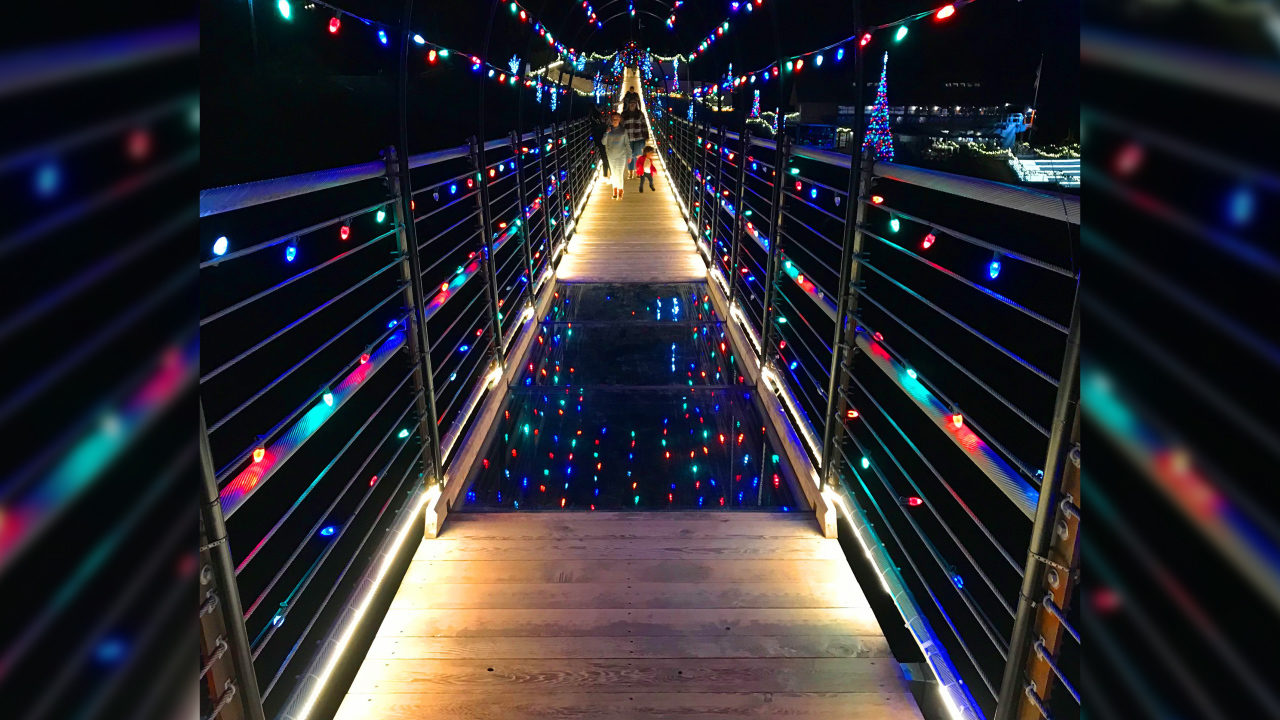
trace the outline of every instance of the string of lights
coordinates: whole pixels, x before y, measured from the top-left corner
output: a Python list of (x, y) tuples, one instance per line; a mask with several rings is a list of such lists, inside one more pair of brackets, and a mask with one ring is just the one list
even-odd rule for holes
[[(727, 92), (742, 85), (767, 81), (783, 72), (801, 72), (808, 63), (815, 67), (821, 67), (827, 59), (826, 55), (834, 50), (833, 60), (837, 63), (842, 62), (846, 54), (846, 46), (856, 42), (858, 49), (866, 48), (878, 33), (895, 28), (892, 39), (894, 43), (900, 43), (907, 37), (909, 24), (931, 16), (935, 22), (942, 22), (954, 16), (957, 10), (977, 0), (958, 0), (935, 9), (913, 14), (891, 22), (864, 28), (851, 35), (818, 48), (790, 56), (784, 60), (775, 61), (757, 69), (735, 76), (730, 71), (725, 82), (709, 87), (712, 95), (722, 90)], [(690, 61), (697, 56), (691, 55)]]
[(669, 30), (674, 30), (677, 13), (684, 3), (684, 0), (674, 0), (674, 2), (671, 13), (665, 23)]
[(586, 14), (588, 19), (588, 22), (595, 25), (599, 29), (603, 29), (603, 23), (599, 20), (595, 11), (588, 0), (582, 0), (581, 7)]
[(731, 14), (714, 29), (688, 56), (691, 62), (697, 58), (699, 54), (706, 52), (718, 37), (722, 37), (731, 30), (730, 18), (744, 8), (747, 14), (751, 14), (755, 7), (762, 6), (765, 0), (744, 0), (740, 2), (736, 1), (730, 3)]
[[(509, 68), (492, 63), (476, 55), (457, 50), (429, 40), (419, 33), (411, 33), (409, 38), (424, 54), (427, 65), (436, 66), (442, 61), (449, 61), (456, 56), (466, 58), (470, 63), (472, 72), (479, 73), (487, 68), (487, 77), (501, 84), (514, 86), (521, 82), (527, 88), (536, 88), (540, 102), (543, 85), (541, 78), (521, 77), (518, 68), (513, 71)], [(394, 25), (365, 17), (323, 0), (310, 0), (305, 8), (309, 10), (323, 8), (333, 14), (327, 26), (330, 35), (337, 35), (342, 31), (344, 18), (354, 19), (375, 32), (377, 42), (384, 47), (389, 46), (391, 33), (396, 31)], [(285, 21), (293, 21), (293, 11), (289, 0), (277, 0), (277, 10)], [(553, 111), (556, 106), (555, 98), (568, 92), (566, 88), (559, 86), (547, 86), (547, 90), (551, 93), (551, 104)], [(544, 28), (540, 28), (550, 43), (554, 42)]]

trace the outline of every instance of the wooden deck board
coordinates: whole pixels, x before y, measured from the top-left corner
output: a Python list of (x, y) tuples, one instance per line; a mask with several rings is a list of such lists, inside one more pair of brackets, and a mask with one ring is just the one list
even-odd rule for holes
[(814, 607), (864, 607), (868, 602), (855, 582), (805, 582), (779, 583), (766, 581), (756, 583), (685, 583), (676, 588), (670, 583), (541, 583), (519, 584), (445, 584), (416, 581), (404, 583), (405, 591), (393, 601), (393, 608), (441, 609), (445, 608), (500, 609), (644, 608), (649, 609), (706, 608), (791, 608)]
[(777, 513), (454, 513), (439, 538), (422, 543), (339, 712), (338, 718), (686, 718), (708, 717), (921, 718), (901, 672), (835, 540), (823, 539), (812, 517)]
[(447, 693), (350, 694), (337, 716), (337, 720), (422, 720), (426, 718), (448, 718), (452, 720), (508, 720), (530, 718), (613, 720), (640, 718), (647, 720), (668, 720), (711, 717), (734, 718), (780, 718), (812, 720), (881, 720), (885, 718), (921, 717), (911, 696), (903, 693), (776, 693), (754, 692), (674, 693), (581, 693), (561, 692), (531, 696), (518, 693), (487, 694)]
[(884, 636), (825, 636), (746, 636), (653, 638), (649, 637), (491, 638), (379, 637), (372, 645), (367, 657), (371, 659), (404, 658), (596, 658), (669, 658), (876, 657), (891, 658)]
[(497, 659), (448, 659), (392, 658), (367, 662), (352, 683), (352, 693), (411, 693), (425, 684), (464, 693), (655, 692), (707, 693), (731, 687), (750, 687), (757, 692), (838, 692), (853, 686), (868, 692), (906, 692), (905, 682), (895, 661), (884, 658), (771, 658)]

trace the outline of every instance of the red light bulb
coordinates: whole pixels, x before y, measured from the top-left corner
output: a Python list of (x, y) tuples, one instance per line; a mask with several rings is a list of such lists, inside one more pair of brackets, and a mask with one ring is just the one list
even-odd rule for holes
[(939, 9), (935, 14), (935, 18), (938, 20), (944, 20), (954, 15), (956, 9), (955, 8), (954, 4), (948, 4)]
[(364, 364), (368, 362), (370, 358), (370, 353), (362, 353), (360, 357), (360, 364)]
[(259, 463), (264, 459), (265, 455), (265, 447), (259, 444), (253, 451), (253, 463)]
[(428, 58), (428, 62), (433, 64), (437, 61), (438, 54), (436, 49), (431, 49), (428, 53), (427, 60)]
[(880, 332), (876, 331), (878, 332), (873, 333), (873, 336), (876, 341), (883, 342), (884, 340), (883, 336)]
[(952, 413), (951, 418), (952, 424), (957, 428), (963, 427), (963, 416), (959, 413)]
[(350, 227), (344, 224), (340, 228), (339, 232), (341, 240), (346, 240), (350, 235)]
[(884, 198), (878, 195), (874, 195), (870, 197), (872, 204), (878, 205), (884, 203)]
[(913, 507), (922, 505), (924, 501), (920, 498), (915, 496), (911, 496), (906, 498), (906, 505)]
[(855, 419), (859, 417), (859, 412), (855, 409), (848, 409), (846, 412), (847, 419)]
[(337, 34), (341, 26), (341, 22), (339, 18), (335, 16), (329, 22), (328, 29), (331, 34)]
[(870, 33), (865, 33), (862, 37), (859, 42), (860, 47), (863, 47), (869, 43), (872, 37)]
[(930, 233), (926, 235), (921, 244), (922, 248), (926, 249), (930, 248), (935, 241), (936, 237), (934, 233), (930, 232)]

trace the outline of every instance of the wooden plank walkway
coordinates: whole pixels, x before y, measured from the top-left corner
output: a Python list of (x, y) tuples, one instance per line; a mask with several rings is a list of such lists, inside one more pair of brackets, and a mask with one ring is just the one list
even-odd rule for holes
[(655, 177), (655, 191), (637, 192), (638, 180), (627, 181), (623, 199), (613, 200), (611, 184), (602, 183), (596, 188), (578, 224), (576, 232), (557, 271), (557, 280), (567, 283), (606, 282), (615, 283), (693, 282), (706, 280), (705, 265), (665, 184), (667, 180), (664, 172)]
[[(654, 177), (655, 191), (639, 192), (639, 179), (626, 181), (623, 199), (613, 200), (611, 183), (603, 182), (597, 186), (577, 225), (576, 232), (557, 271), (558, 281), (569, 283), (605, 282), (610, 283), (693, 282), (706, 280), (706, 264), (698, 252), (667, 184), (669, 177), (660, 159), (658, 174)], [(629, 86), (624, 78), (624, 88)]]
[(452, 513), (439, 538), (422, 543), (338, 714), (338, 718), (422, 719), (787, 717), (792, 718), (921, 718), (916, 705), (836, 541), (822, 538), (813, 516), (779, 513), (670, 512), (664, 513)]

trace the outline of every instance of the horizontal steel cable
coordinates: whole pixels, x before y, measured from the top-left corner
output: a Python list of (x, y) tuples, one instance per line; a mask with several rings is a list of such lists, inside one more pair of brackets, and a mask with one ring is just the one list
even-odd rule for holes
[(902, 554), (920, 582), (922, 587), (929, 596), (947, 626), (972, 664), (977, 674), (993, 698), (999, 695), (997, 691), (963, 636), (951, 620), (949, 615), (925, 579), (911, 554), (907, 552), (893, 525), (882, 510), (880, 501), (874, 496), (855, 469), (854, 464), (845, 452), (841, 444), (836, 444), (835, 449), (852, 472), (854, 477), (862, 489), (864, 497), (868, 498), (882, 522), (882, 526), (886, 528)]
[(864, 227), (859, 227), (862, 233), (883, 243), (887, 246), (900, 252), (962, 283), (971, 288), (979, 291), (1003, 304), (1064, 334), (1068, 332), (1067, 327), (1024, 306), (1013, 300), (971, 281), (966, 278), (923, 257), (914, 252), (887, 239)]
[(302, 316), (235, 357), (229, 360), (200, 378), (200, 383), (204, 384), (210, 380), (302, 323), (311, 318), (379, 276), (387, 270), (399, 264), (401, 260), (397, 258), (371, 274), (361, 281)]
[(242, 249), (230, 252), (199, 264), (200, 269), (223, 264), (235, 259), (291, 241), (316, 231), (389, 205), (393, 200), (387, 199), (354, 211), (338, 215), (311, 225), (305, 228), (287, 233)]
[[(306, 499), (369, 426), (404, 387), (416, 370), (415, 366), (397, 383), (364, 422), (350, 436), (342, 447), (338, 449), (325, 465), (293, 502), (238, 564), (234, 573), (239, 576)], [(244, 611), (244, 620), (248, 619), (261, 601), (279, 579), (287, 566), (291, 564), (301, 550), (319, 528), (325, 518), (354, 481), (354, 474), (326, 512), (321, 514), (315, 525), (306, 533), (291, 555), (281, 566), (280, 570), (250, 607)], [(413, 407), (420, 392), (415, 392), (410, 402), (397, 420), (397, 424)], [(394, 426), (369, 455), (381, 448), (394, 430)]]
[(211, 322), (215, 321), (297, 281), (305, 278), (382, 240), (396, 232), (394, 228), (309, 269), (296, 274), (273, 286), (231, 305), (203, 318), (198, 322), (201, 327)]
[(871, 270), (925, 305), (967, 331), (975, 337), (1055, 387), (1058, 387), (1058, 380), (1018, 356), (1003, 346), (958, 318), (948, 311), (916, 292), (875, 266), (864, 258), (860, 262), (861, 267)]
[[(276, 386), (334, 342), (368, 318), (390, 300), (403, 294), (403, 289), (397, 288), (374, 305), (358, 318), (323, 343), (267, 385), (210, 426), (206, 432), (210, 435), (228, 421), (267, 392)], [(318, 392), (291, 415), (290, 420), (303, 408), (308, 407), (322, 391)], [(377, 345), (396, 328), (392, 327), (372, 344)], [(408, 318), (408, 314), (402, 314), (397, 320), (397, 325)], [(289, 421), (287, 420), (275, 426), (278, 428)], [(329, 384), (337, 381), (335, 377)], [(350, 362), (346, 367), (351, 368)]]
[[(907, 434), (862, 382), (855, 376), (850, 375), (853, 381), (866, 397), (911, 449), (916, 456), (929, 470), (957, 504), (975, 524), (983, 535), (991, 542), (993, 547), (1009, 566), (1020, 578), (1023, 574), (1023, 566), (1014, 559), (990, 530), (930, 461), (913, 440)], [(841, 395), (853, 408), (858, 405), (852, 397), (842, 391)], [(925, 497), (922, 491), (920, 497)]]

